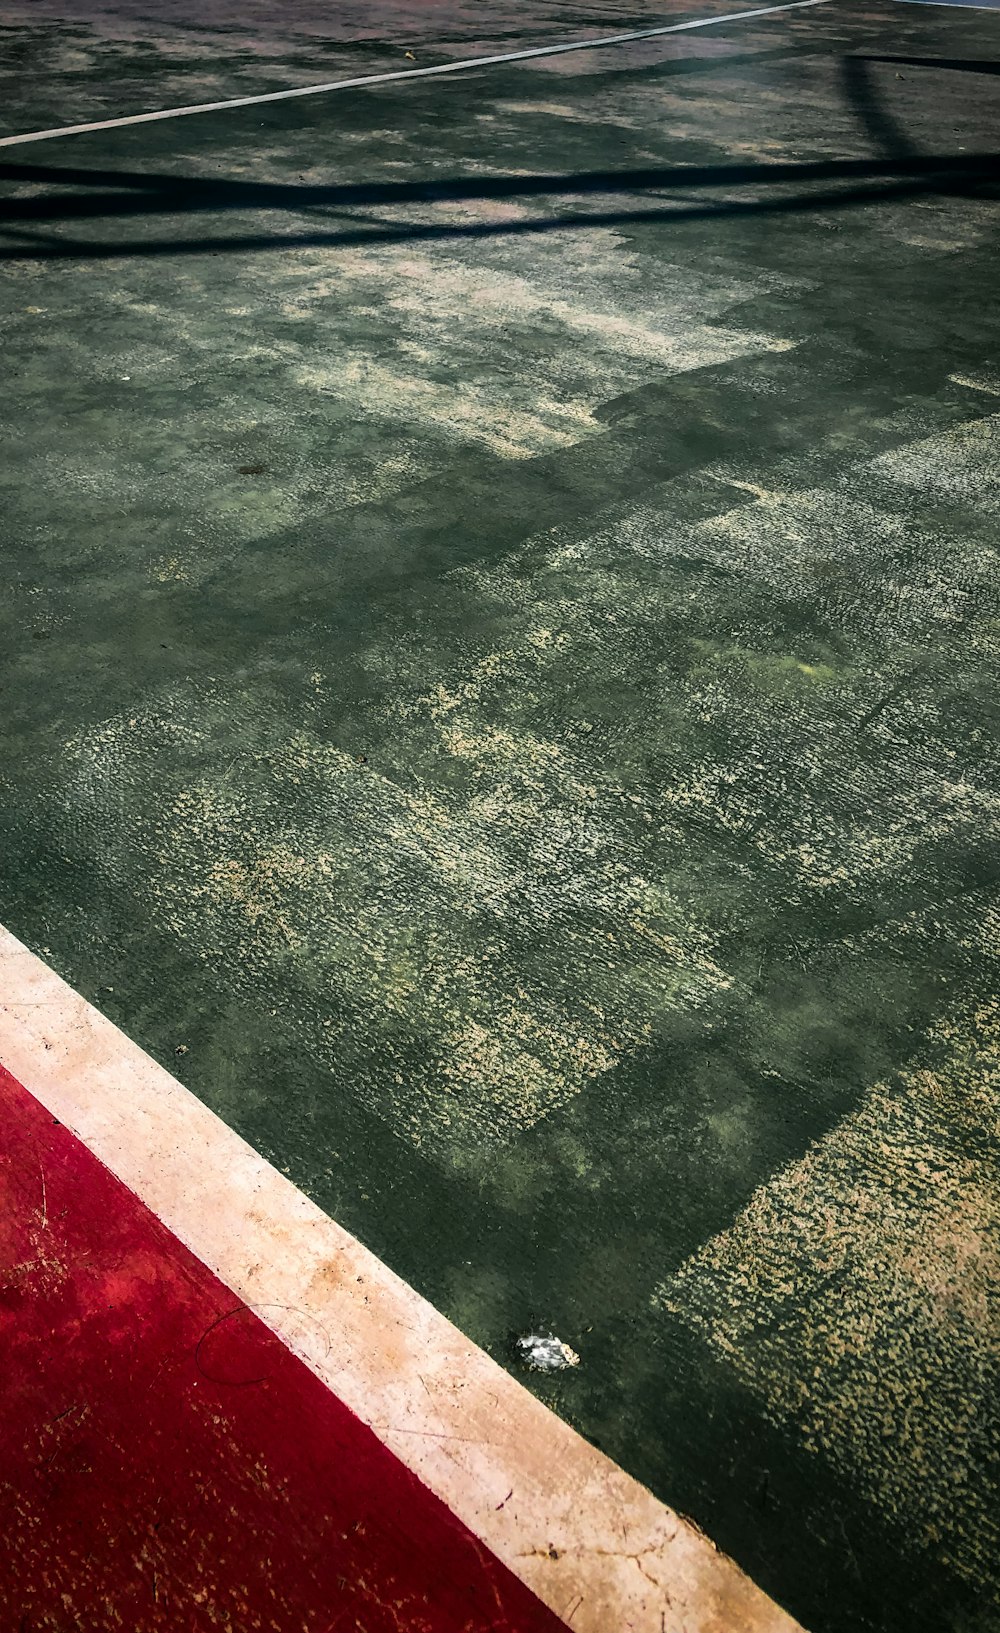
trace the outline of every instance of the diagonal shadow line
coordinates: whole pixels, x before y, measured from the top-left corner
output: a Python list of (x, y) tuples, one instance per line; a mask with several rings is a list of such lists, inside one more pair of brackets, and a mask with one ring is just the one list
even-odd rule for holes
[(937, 194), (957, 196), (993, 197), (1000, 177), (995, 155), (984, 155), (961, 166), (931, 169), (916, 177), (868, 186), (747, 201), (728, 201), (690, 206), (603, 211), (488, 223), (369, 225), (335, 231), (250, 235), (179, 240), (156, 240), (116, 244), (92, 240), (51, 244), (39, 249), (15, 249), (2, 254), (8, 260), (118, 259), (208, 253), (251, 252), (297, 248), (335, 248), (410, 242), (457, 241), (519, 236), (597, 227), (665, 223), (674, 224), (695, 220), (837, 209)]
[(321, 185), (250, 182), (12, 163), (0, 163), (0, 180), (106, 189), (83, 196), (12, 198), (0, 204), (1, 221), (71, 220), (258, 208), (290, 210), (500, 199), (600, 194), (700, 187), (724, 187), (935, 176), (964, 175), (977, 165), (1000, 164), (1000, 154), (928, 156), (905, 152), (885, 157), (794, 162), (669, 166), (543, 174)]
[(988, 75), (1000, 75), (1000, 63), (966, 59), (955, 59), (889, 55), (868, 54), (856, 60), (900, 66), (923, 67)]
[(860, 57), (844, 57), (841, 64), (841, 75), (846, 98), (877, 150), (894, 159), (908, 158), (914, 161), (921, 156), (908, 134), (890, 112), (883, 97), (879, 93), (874, 83), (868, 60)]

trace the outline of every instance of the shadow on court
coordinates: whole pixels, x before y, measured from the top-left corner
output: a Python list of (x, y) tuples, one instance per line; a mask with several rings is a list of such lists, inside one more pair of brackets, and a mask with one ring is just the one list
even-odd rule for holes
[[(990, 550), (997, 400), (991, 313), (1000, 140), (989, 119), (994, 47), (971, 15), (829, 6), (777, 49), (528, 79), (454, 81), (451, 96), (283, 104), (296, 118), (199, 120), (0, 153), (0, 252), (13, 303), (5, 323), (6, 673), (0, 724), (4, 919), (314, 1199), (501, 1361), (514, 1334), (543, 1322), (580, 1349), (582, 1366), (534, 1386), (550, 1404), (712, 1536), (817, 1633), (993, 1633), (995, 1466), (970, 1412), (988, 1348), (965, 1315), (996, 1260), (955, 1260), (989, 1214), (976, 1200), (979, 1123), (939, 1129), (925, 1107), (975, 1051), (966, 1020), (998, 985), (987, 934), (998, 882), (992, 718), (1000, 624)], [(130, 107), (179, 101), (173, 56), (106, 50), (31, 90), (95, 119), (113, 87)], [(17, 118), (25, 131), (45, 119), (36, 94)]]
[[(0, 163), (0, 180), (93, 190), (7, 199), (0, 210), (0, 226), (22, 242), (6, 252), (11, 259), (62, 259), (82, 255), (145, 256), (456, 239), (536, 234), (573, 228), (838, 209), (933, 195), (1000, 197), (1000, 152), (924, 156), (913, 152), (879, 114), (862, 71), (845, 70), (849, 94), (889, 157), (767, 164), (751, 163), (585, 171), (580, 173), (406, 182), (348, 183), (325, 186), (247, 182), (15, 162)], [(558, 200), (649, 194), (649, 204), (559, 212), (504, 222), (447, 223), (356, 220), (332, 229), (318, 225), (307, 230), (113, 242), (98, 240), (55, 241), (35, 236), (36, 225), (90, 221), (112, 222), (261, 210), (303, 213), (540, 197)], [(764, 196), (683, 203), (672, 195), (712, 188), (768, 189)]]

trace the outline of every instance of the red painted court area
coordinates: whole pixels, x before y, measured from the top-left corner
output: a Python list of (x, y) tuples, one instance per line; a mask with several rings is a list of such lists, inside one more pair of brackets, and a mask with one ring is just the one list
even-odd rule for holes
[(563, 1627), (276, 1337), (221, 1284), (84, 1146), (0, 1067), (0, 1111), (6, 1136), (0, 1164), (0, 1343), (3, 1355), (0, 1425), (0, 1531), (8, 1547), (0, 1581), (0, 1627), (22, 1633), (97, 1629), (330, 1633), (553, 1633)]

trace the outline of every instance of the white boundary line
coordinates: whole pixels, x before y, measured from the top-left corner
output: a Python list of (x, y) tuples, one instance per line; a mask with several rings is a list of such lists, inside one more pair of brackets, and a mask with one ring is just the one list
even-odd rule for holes
[(0, 1063), (65, 1125), (321, 1379), (539, 1598), (582, 1633), (722, 1633), (799, 1633), (795, 1624), (702, 1535), (573, 1431), (318, 1207), (7, 931), (0, 928)]
[(466, 70), (585, 50), (597, 49), (665, 35), (830, 3), (830, 0), (788, 0), (784, 3), (600, 38), (539, 47), (419, 68), (386, 72), (241, 98), (178, 107), (100, 121), (0, 137), (0, 148), (106, 130), (192, 115), (265, 104), (365, 86), (451, 74)]

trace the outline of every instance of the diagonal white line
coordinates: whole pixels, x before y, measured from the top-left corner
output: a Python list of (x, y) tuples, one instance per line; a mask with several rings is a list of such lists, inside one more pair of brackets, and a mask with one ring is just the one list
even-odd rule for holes
[(0, 1065), (57, 1118), (328, 1386), (431, 1491), (558, 1616), (572, 1609), (572, 1633), (725, 1633), (802, 1633), (801, 1629), (703, 1536), (563, 1422), (315, 1204), (9, 933), (0, 926)]
[(650, 38), (826, 4), (831, 0), (789, 0), (789, 2), (600, 38), (549, 45), (418, 68), (368, 75), (235, 99), (184, 106), (93, 122), (0, 137), (0, 148), (119, 128), (192, 115), (265, 104), (366, 86), (452, 74), (467, 70), (584, 50), (598, 49)]

